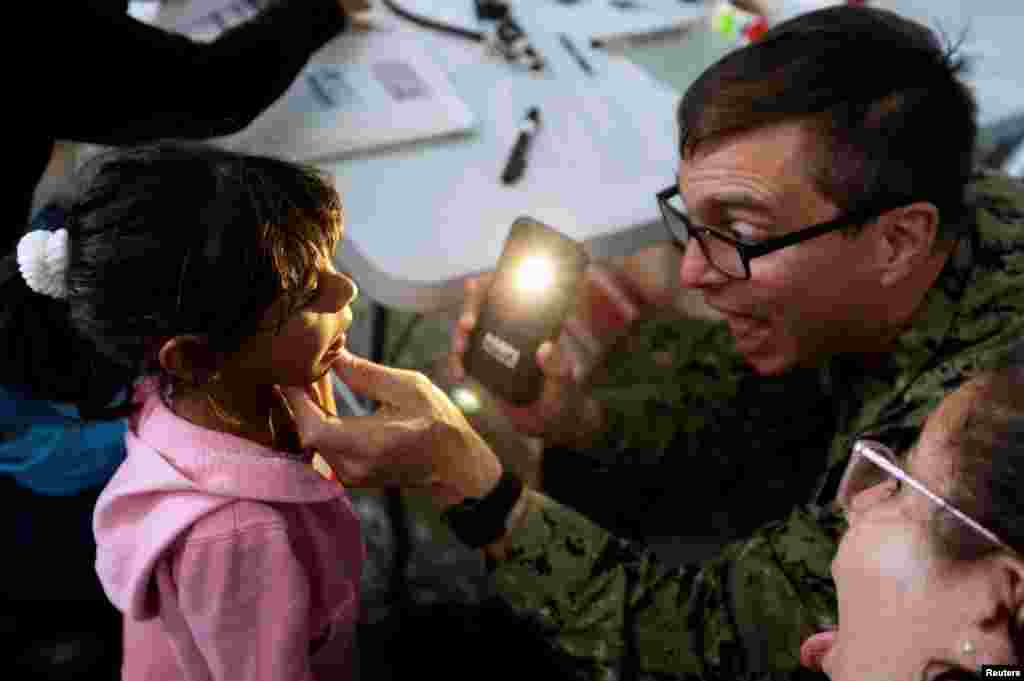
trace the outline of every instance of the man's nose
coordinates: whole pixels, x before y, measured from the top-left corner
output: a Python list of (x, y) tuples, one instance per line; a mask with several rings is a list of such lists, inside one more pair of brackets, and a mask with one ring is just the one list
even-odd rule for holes
[(725, 275), (715, 268), (708, 259), (703, 248), (697, 238), (692, 237), (688, 239), (680, 264), (680, 278), (682, 286), (688, 288), (702, 288), (725, 283), (728, 279)]

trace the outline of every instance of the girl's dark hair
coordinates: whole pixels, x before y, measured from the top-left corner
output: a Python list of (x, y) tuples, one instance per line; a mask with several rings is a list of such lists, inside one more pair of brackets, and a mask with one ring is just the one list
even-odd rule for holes
[(836, 6), (803, 14), (775, 26), (758, 41), (730, 53), (706, 70), (685, 93), (678, 110), (682, 156), (689, 156), (701, 143), (719, 141), (733, 134), (783, 122), (805, 122), (815, 134), (808, 171), (820, 192), (845, 211), (867, 209), (884, 210), (915, 201), (931, 201), (940, 211), (940, 238), (951, 239), (962, 230), (966, 187), (972, 171), (976, 133), (976, 106), (970, 90), (957, 78), (964, 65), (954, 57), (956, 45), (945, 49), (931, 30), (889, 11), (866, 7)]
[[(102, 408), (137, 376), (157, 371), (156, 353), (164, 340), (187, 333), (202, 336), (213, 351), (226, 354), (239, 349), (243, 340), (257, 332), (268, 309), (279, 299), (284, 300), (280, 322), (305, 302), (315, 283), (321, 257), (331, 255), (341, 234), (342, 216), (340, 201), (331, 181), (313, 169), (275, 159), (238, 154), (201, 144), (167, 142), (112, 152), (92, 160), (78, 175), (75, 193), (63, 206), (70, 238), (67, 300), (56, 300), (31, 292), (16, 270), (0, 282), (0, 338), (5, 350), (0, 361), (0, 382), (34, 398), (75, 403), (84, 415), (116, 415)], [(10, 271), (13, 254), (4, 260)]]

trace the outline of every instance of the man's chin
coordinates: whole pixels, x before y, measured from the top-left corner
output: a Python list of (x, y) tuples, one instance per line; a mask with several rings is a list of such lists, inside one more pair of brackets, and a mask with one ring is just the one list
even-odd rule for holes
[(815, 353), (811, 352), (781, 349), (773, 344), (764, 344), (754, 349), (737, 349), (744, 358), (746, 362), (757, 374), (765, 376), (774, 376), (800, 369), (815, 369), (824, 366), (832, 355), (822, 352)]
[(785, 356), (778, 353), (762, 352), (755, 352), (751, 353), (741, 353), (749, 366), (758, 374), (764, 376), (773, 376), (782, 374), (796, 367), (797, 363)]

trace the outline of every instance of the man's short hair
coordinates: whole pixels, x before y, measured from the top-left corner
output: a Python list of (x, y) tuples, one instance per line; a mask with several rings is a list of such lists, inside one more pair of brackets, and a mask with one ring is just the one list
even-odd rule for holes
[(954, 56), (958, 46), (945, 47), (930, 29), (889, 11), (875, 8), (837, 6), (801, 15), (776, 25), (757, 42), (731, 52), (705, 71), (685, 93), (678, 110), (681, 150), (684, 159), (703, 143), (717, 142), (733, 134), (787, 121), (805, 121), (816, 135), (808, 172), (819, 192), (845, 211), (876, 208), (880, 211), (916, 201), (930, 201), (940, 210), (940, 239), (956, 238), (963, 226), (965, 188), (972, 173), (977, 130), (975, 101), (969, 88), (958, 79), (964, 63)]

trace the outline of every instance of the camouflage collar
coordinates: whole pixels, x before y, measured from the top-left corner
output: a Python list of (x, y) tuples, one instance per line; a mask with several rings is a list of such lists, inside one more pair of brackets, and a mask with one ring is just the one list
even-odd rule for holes
[(843, 393), (851, 382), (859, 383), (871, 380), (880, 381), (901, 390), (917, 375), (928, 367), (953, 328), (973, 267), (977, 247), (976, 230), (971, 229), (969, 235), (958, 240), (937, 279), (926, 293), (917, 311), (904, 332), (899, 335), (883, 361), (869, 368), (852, 356), (835, 356), (825, 369), (826, 383), (832, 385), (838, 382), (847, 386), (839, 389)]
[(900, 380), (908, 382), (915, 376), (926, 369), (954, 328), (954, 323), (963, 306), (964, 295), (973, 270), (974, 256), (977, 250), (977, 231), (972, 225), (967, 234), (959, 238), (939, 275), (924, 297), (908, 328), (897, 339), (891, 356), (893, 368), (900, 376)]

